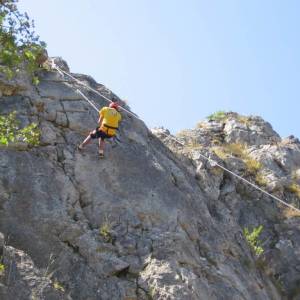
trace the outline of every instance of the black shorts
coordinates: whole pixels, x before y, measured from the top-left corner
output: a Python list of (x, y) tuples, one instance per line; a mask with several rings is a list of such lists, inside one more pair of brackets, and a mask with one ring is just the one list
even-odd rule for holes
[(94, 130), (96, 130), (96, 133), (91, 133), (90, 136), (92, 139), (97, 139), (101, 138), (101, 140), (109, 139), (110, 138), (114, 136), (112, 136), (107, 134), (99, 129), (99, 127), (98, 127)]

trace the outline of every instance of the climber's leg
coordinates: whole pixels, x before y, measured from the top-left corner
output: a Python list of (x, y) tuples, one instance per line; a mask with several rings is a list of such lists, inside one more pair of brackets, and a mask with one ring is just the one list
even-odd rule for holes
[(104, 156), (105, 140), (103, 138), (99, 138), (99, 155), (102, 159)]
[(98, 138), (98, 128), (97, 128), (91, 132), (90, 133), (86, 138), (78, 147), (79, 150), (81, 150), (88, 144), (89, 144), (92, 139), (94, 139)]
[(99, 155), (102, 159), (104, 156), (105, 140), (106, 139), (108, 139), (112, 137), (113, 136), (108, 135), (104, 132), (100, 130), (98, 133), (99, 141)]

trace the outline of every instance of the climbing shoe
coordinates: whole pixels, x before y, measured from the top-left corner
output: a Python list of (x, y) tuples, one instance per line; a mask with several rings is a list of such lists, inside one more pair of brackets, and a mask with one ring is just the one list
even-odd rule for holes
[(101, 150), (99, 150), (99, 158), (104, 158), (104, 152)]

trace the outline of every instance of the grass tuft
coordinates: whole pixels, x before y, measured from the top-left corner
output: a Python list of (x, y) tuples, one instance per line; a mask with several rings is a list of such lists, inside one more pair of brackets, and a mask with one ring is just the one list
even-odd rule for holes
[(293, 183), (287, 188), (289, 192), (294, 193), (299, 199), (300, 197), (300, 185), (296, 183)]
[(241, 123), (247, 125), (245, 126), (249, 126), (251, 123), (251, 118), (246, 116), (239, 115), (237, 118), (237, 121)]
[(111, 243), (113, 241), (112, 232), (112, 226), (110, 222), (106, 221), (100, 226), (99, 230), (99, 234), (104, 238), (106, 242)]
[(54, 281), (53, 284), (54, 289), (59, 290), (57, 291), (65, 292), (65, 290), (62, 284), (57, 281)]
[(245, 159), (245, 163), (247, 170), (250, 176), (251, 175), (255, 175), (261, 170), (262, 166), (262, 164), (258, 161), (254, 159), (250, 158), (246, 158), (248, 159)]
[(247, 156), (246, 151), (246, 145), (241, 143), (230, 143), (232, 144), (227, 144), (225, 147), (225, 151), (230, 154), (240, 158), (245, 158)]
[(268, 182), (266, 178), (262, 173), (258, 172), (255, 178), (256, 183), (261, 187), (266, 187), (268, 183)]
[(247, 152), (247, 148), (245, 144), (237, 143), (233, 143), (231, 144), (227, 144), (223, 146), (213, 147), (212, 149), (215, 154), (220, 158), (225, 161), (228, 157), (228, 156), (232, 155), (239, 158), (243, 160), (245, 164), (247, 172), (250, 175), (255, 175), (261, 170), (262, 166), (262, 164), (258, 161), (250, 157), (248, 153)]
[(223, 147), (217, 146), (219, 147), (213, 147), (212, 150), (220, 159), (225, 160), (226, 160), (229, 155), (228, 154)]

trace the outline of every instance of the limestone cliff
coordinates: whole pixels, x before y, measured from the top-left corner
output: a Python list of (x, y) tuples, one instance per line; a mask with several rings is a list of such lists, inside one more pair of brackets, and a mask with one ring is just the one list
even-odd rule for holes
[[(89, 146), (82, 152), (76, 151), (76, 146), (96, 123), (97, 115), (74, 89), (80, 86), (54, 71), (40, 71), (40, 85), (33, 87), (25, 77), (11, 82), (1, 81), (0, 114), (16, 111), (22, 126), (36, 121), (42, 133), (39, 147), (15, 144), (0, 148), (0, 230), (3, 234), (0, 241), (4, 269), (1, 273), (0, 299), (11, 299), (179, 299), (299, 299), (300, 263), (300, 248), (299, 218), (262, 194), (243, 184), (199, 157), (199, 152), (212, 157), (236, 172), (263, 185), (269, 191), (298, 206), (297, 187), (299, 183), (300, 155), (300, 141), (291, 138), (283, 140), (260, 117), (244, 118), (231, 113), (221, 119), (202, 122), (196, 129), (181, 133), (178, 138), (187, 145), (183, 147), (162, 135), (163, 129), (150, 131), (144, 123), (124, 113), (120, 133), (121, 143), (108, 144), (106, 160), (98, 160), (96, 143)], [(264, 228), (261, 236), (264, 252), (257, 257), (247, 242), (243, 233), (244, 228), (254, 228), (261, 224)], [(120, 100), (117, 96), (89, 76), (72, 74), (77, 78), (96, 89), (112, 100)], [(108, 104), (105, 100), (81, 87), (83, 92), (100, 106)], [(67, 64), (57, 60), (67, 70)]]

